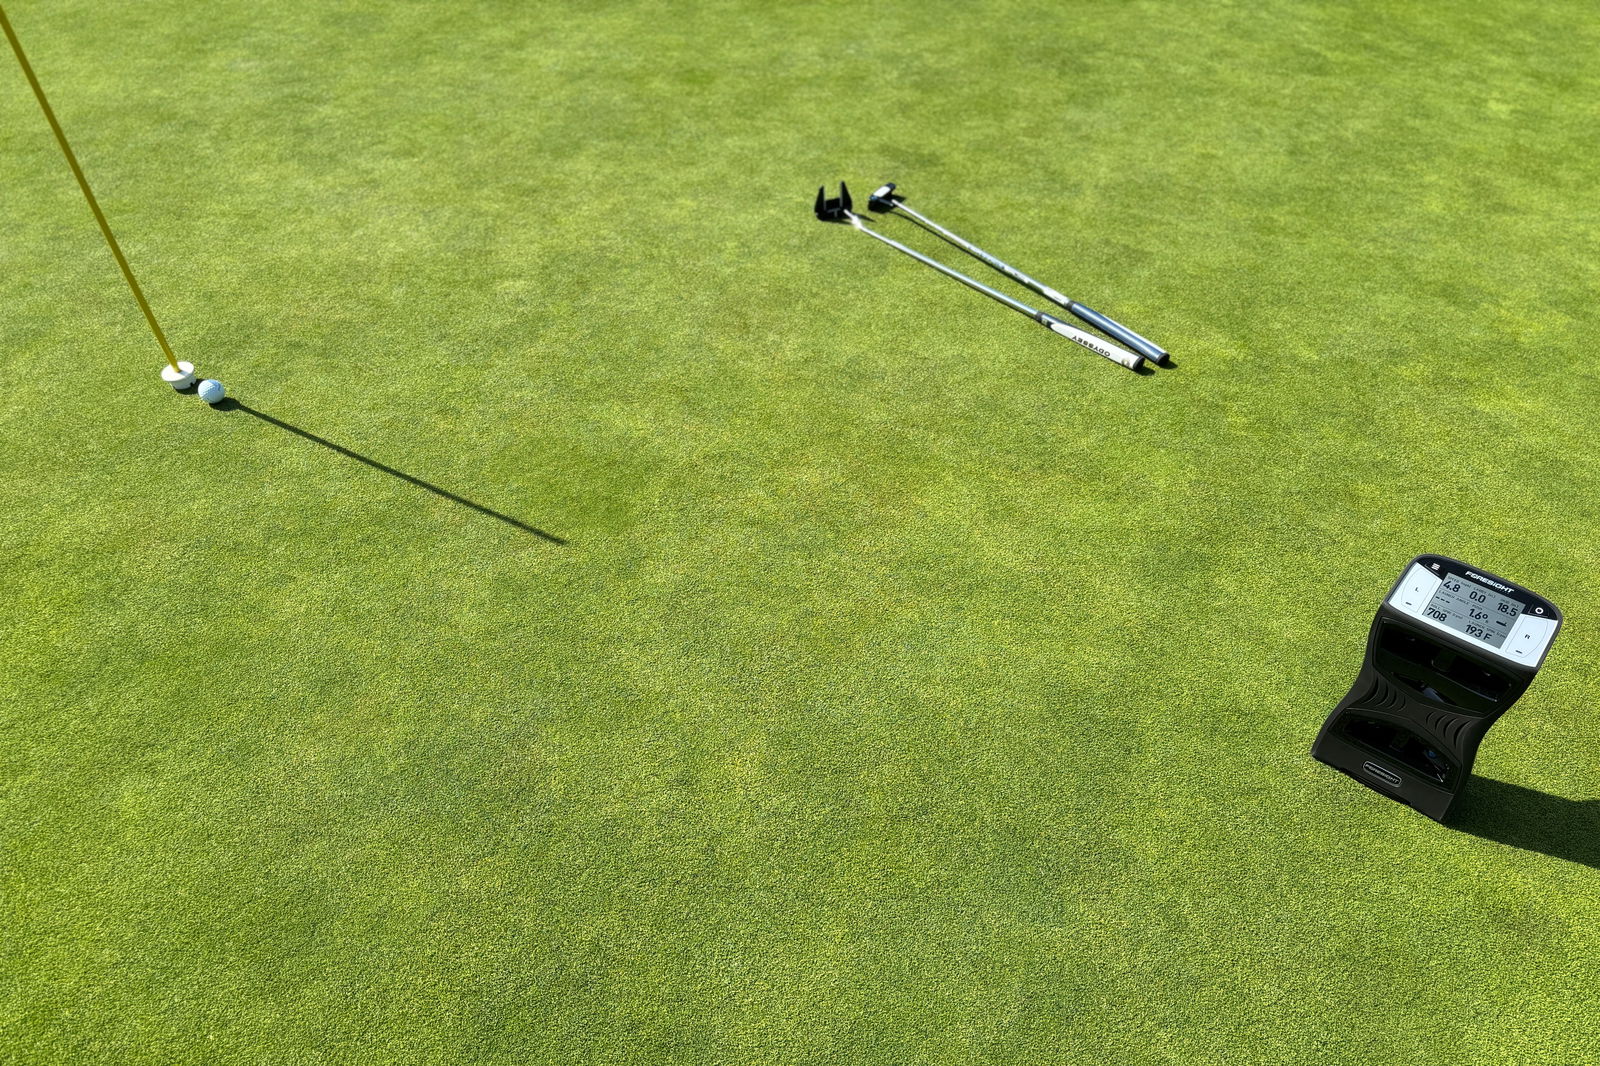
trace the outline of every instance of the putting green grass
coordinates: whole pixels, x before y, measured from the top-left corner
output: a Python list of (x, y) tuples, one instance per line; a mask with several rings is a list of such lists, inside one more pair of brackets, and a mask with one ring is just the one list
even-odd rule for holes
[[(0, 71), (0, 1063), (1572, 1064), (1600, 1062), (1600, 613), (1597, 143), (1600, 27), (1591, 3), (1320, 4), (203, 3), (11, 0), (9, 14), (174, 347), (239, 401), (217, 411), (160, 383), (160, 357), (13, 61)], [(1355, 675), (1372, 611), (1404, 561), (1423, 550), (1452, 554), (1525, 583), (1564, 607), (1568, 623), (1528, 696), (1489, 734), (1459, 820), (1440, 827), (1309, 759), (1313, 734)], [(1177, 368), (1131, 375), (809, 210), (818, 185), (847, 179), (859, 198), (888, 178), (937, 220), (1171, 348)], [(983, 269), (893, 217), (881, 229), (977, 273)]]

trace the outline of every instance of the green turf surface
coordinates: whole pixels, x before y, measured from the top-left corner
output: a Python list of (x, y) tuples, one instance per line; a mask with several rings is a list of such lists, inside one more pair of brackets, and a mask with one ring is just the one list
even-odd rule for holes
[[(128, 4), (13, 0), (9, 12), (174, 345), (248, 406), (219, 413), (160, 384), (158, 354), (9, 55), (0, 69), (0, 1063), (1590, 1063), (1600, 1060), (1600, 736), (1596, 327), (1600, 237), (1592, 196), (1600, 29), (1589, 3), (1325, 4)], [(1311, 736), (1353, 677), (1372, 610), (1404, 560), (1423, 550), (1458, 555), (1548, 594), (1569, 618), (1542, 677), (1487, 740), (1460, 823), (1444, 829), (1308, 759)], [(891, 178), (933, 217), (1172, 348), (1178, 368), (1136, 377), (808, 211), (817, 185), (845, 178), (864, 193)], [(882, 229), (955, 262), (957, 254), (890, 218)]]

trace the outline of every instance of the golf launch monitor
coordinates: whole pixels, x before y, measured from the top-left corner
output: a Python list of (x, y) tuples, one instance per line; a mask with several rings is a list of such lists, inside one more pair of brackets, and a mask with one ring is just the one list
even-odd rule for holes
[(1440, 555), (1421, 555), (1409, 563), (1377, 611), (1369, 633), (1365, 661), (1351, 690), (1329, 715), (1312, 747), (1313, 756), (1380, 792), (1442, 822), (1465, 787), (1480, 743), (1487, 730), (1527, 689), (1553, 641), (1563, 616), (1553, 603), (1519, 585)]

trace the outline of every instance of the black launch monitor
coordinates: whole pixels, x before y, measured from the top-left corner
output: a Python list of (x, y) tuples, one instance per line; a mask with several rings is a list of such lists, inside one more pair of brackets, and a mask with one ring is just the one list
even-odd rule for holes
[(1369, 633), (1365, 661), (1351, 690), (1329, 715), (1312, 747), (1313, 756), (1380, 792), (1442, 822), (1466, 785), (1480, 742), (1490, 726), (1523, 694), (1541, 665), (1561, 623), (1562, 613), (1549, 601), (1519, 585), (1447, 557), (1423, 554), (1408, 564), (1378, 610)]

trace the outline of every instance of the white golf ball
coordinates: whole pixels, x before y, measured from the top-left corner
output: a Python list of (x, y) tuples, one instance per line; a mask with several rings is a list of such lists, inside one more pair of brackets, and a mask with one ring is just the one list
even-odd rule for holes
[(226, 395), (225, 389), (221, 382), (213, 379), (205, 379), (198, 387), (198, 395), (205, 402), (213, 405), (221, 401)]

